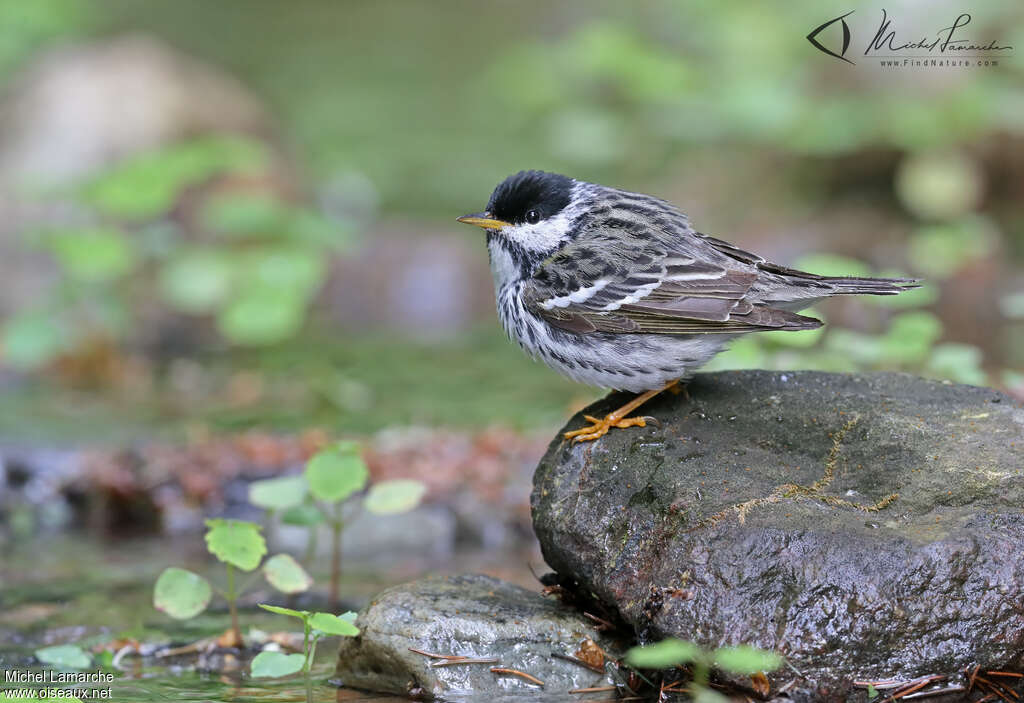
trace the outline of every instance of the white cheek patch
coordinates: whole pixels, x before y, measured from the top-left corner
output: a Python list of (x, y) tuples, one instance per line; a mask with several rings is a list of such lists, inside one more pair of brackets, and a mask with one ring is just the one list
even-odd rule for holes
[(549, 299), (540, 303), (540, 307), (546, 310), (550, 310), (555, 307), (562, 308), (574, 303), (582, 303), (589, 299), (608, 285), (609, 281), (605, 279), (600, 279), (592, 285), (578, 289), (567, 295)]
[(521, 224), (510, 227), (506, 227), (501, 230), (502, 234), (528, 252), (547, 253), (558, 247), (568, 234), (571, 224), (570, 220), (564, 212), (535, 224)]

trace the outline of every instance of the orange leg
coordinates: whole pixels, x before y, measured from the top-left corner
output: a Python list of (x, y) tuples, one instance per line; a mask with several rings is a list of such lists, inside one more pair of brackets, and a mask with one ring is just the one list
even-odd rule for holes
[(662, 391), (675, 388), (679, 381), (674, 381), (660, 389), (647, 391), (637, 396), (628, 403), (601, 419), (587, 415), (583, 417), (592, 425), (577, 430), (564, 433), (564, 439), (572, 439), (574, 443), (595, 440), (606, 434), (612, 427), (625, 428), (636, 426), (642, 427), (646, 426), (646, 420), (643, 416), (628, 418), (626, 416)]

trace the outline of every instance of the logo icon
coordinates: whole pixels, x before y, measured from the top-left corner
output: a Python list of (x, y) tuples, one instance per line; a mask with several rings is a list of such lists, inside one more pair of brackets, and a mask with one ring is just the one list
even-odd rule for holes
[[(844, 57), (850, 43), (851, 33), (845, 18), (855, 11), (851, 11), (845, 14), (828, 21), (820, 25), (807, 35), (807, 40), (816, 48), (826, 54), (851, 64), (855, 63)], [(818, 35), (836, 22), (840, 22), (843, 32), (843, 40), (841, 52), (837, 53), (823, 46), (816, 38)]]

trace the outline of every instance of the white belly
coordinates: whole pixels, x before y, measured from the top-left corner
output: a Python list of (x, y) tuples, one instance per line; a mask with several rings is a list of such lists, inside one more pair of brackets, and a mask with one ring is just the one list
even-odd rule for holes
[(636, 392), (661, 388), (669, 382), (687, 378), (721, 349), (730, 337), (719, 335), (693, 335), (685, 336), (596, 333), (581, 335), (551, 327), (524, 307), (517, 294), (518, 283), (497, 291), (498, 314), (508, 335), (533, 356), (572, 380), (589, 385)]

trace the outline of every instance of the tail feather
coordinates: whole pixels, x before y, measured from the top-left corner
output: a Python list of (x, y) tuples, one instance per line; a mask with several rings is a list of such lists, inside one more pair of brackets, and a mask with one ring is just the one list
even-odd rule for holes
[(895, 295), (905, 291), (920, 287), (919, 279), (909, 278), (878, 278), (856, 277), (821, 277), (819, 281), (830, 285), (835, 295)]

